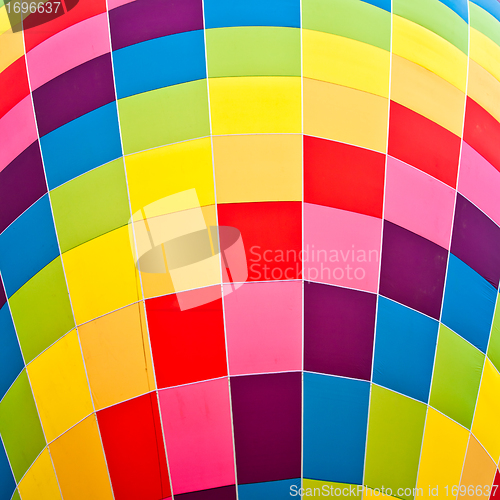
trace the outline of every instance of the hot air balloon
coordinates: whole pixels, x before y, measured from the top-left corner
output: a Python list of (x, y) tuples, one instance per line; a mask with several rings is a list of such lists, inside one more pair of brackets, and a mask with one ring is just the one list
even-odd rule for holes
[(304, 497), (350, 499), (500, 499), (500, 304), (500, 1), (487, 0), (0, 0), (0, 500), (284, 500)]

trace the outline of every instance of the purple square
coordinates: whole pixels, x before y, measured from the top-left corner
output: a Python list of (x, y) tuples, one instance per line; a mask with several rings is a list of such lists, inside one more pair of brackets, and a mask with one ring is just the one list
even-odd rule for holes
[(380, 294), (385, 296), (439, 320), (441, 307), (448, 253), (444, 248), (426, 239), (385, 220), (381, 263)]
[(111, 60), (111, 55), (107, 53), (84, 63), (62, 74), (33, 91), (33, 99), (40, 136), (45, 135), (67, 123), (115, 100), (115, 94)]
[(302, 384), (300, 372), (230, 377), (238, 484), (243, 484), (296, 478), (301, 476), (301, 397)]
[(117, 50), (127, 46), (160, 37), (183, 32), (203, 29), (203, 17), (202, 0), (135, 0), (110, 11), (109, 14), (111, 35), (113, 50)]
[(496, 288), (498, 288), (500, 277), (500, 228), (479, 209), (458, 193), (457, 198), (451, 248), (452, 253), (473, 269)]
[(0, 233), (36, 201), (47, 192), (47, 188), (45, 178), (40, 150), (38, 141), (35, 141), (8, 165), (5, 169), (0, 172), (0, 201), (1, 205), (0, 214)]
[(370, 380), (371, 373), (376, 304), (376, 296), (370, 293), (322, 284), (306, 282), (304, 292), (304, 370), (366, 380)]

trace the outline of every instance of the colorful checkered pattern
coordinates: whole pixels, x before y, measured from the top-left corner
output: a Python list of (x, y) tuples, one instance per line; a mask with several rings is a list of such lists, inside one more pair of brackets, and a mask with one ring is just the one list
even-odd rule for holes
[[(4, 1), (0, 2), (0, 500), (286, 500), (300, 495), (365, 499), (384, 495), (403, 499), (475, 497), (486, 499), (500, 482), (500, 309), (498, 298), (500, 275), (500, 2), (496, 0), (75, 0), (63, 2), (65, 13), (47, 22), (12, 30)], [(179, 306), (181, 290), (174, 290), (167, 273), (146, 273), (136, 267), (129, 226), (131, 216), (159, 200), (194, 188), (207, 226), (231, 226), (240, 230), (248, 265), (248, 279), (238, 290), (223, 282), (221, 298), (184, 311)]]

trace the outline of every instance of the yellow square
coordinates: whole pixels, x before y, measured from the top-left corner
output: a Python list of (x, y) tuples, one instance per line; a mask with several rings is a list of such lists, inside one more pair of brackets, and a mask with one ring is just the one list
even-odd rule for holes
[(77, 500), (113, 500), (112, 492), (95, 415), (91, 415), (49, 445), (60, 487), (64, 499)]
[(124, 308), (85, 324), (78, 328), (90, 386), (96, 409), (100, 409), (137, 396), (155, 389), (152, 363), (144, 309), (142, 302)]
[(27, 369), (43, 427), (48, 442), (52, 441), (76, 423), (92, 413), (93, 408), (76, 330), (75, 329), (45, 351), (28, 365)]
[(253, 135), (217, 136), (213, 138), (215, 173), (216, 177), (217, 199), (218, 203), (261, 202), (268, 201), (302, 201), (302, 135), (262, 134)]
[[(421, 488), (423, 493), (417, 498), (448, 498), (452, 493), (451, 489), (453, 485), (459, 485), (469, 436), (469, 432), (457, 423), (430, 407), (428, 409), (417, 483), (417, 488)], [(434, 488), (438, 485), (437, 496), (429, 496), (429, 487)], [(448, 484), (448, 496), (445, 488)]]
[(386, 98), (358, 90), (330, 83), (304, 78), (304, 133), (310, 135), (347, 143), (382, 152), (386, 152), (387, 136), (388, 102)]
[[(0, 72), (4, 71), (9, 66), (24, 54), (23, 35), (23, 31), (14, 32), (10, 28), (8, 30), (0, 34)], [(6, 28), (5, 23), (0, 29)]]
[(212, 124), (212, 131), (214, 135), (253, 133), (301, 133), (301, 77), (234, 77), (232, 78), (209, 78), (210, 97)]
[(472, 430), (472, 432), (496, 462), (498, 462), (500, 455), (500, 434), (498, 430), (500, 427), (500, 403), (498, 395), (500, 394), (500, 375), (496, 370), (490, 361), (487, 359), (484, 367)]
[(204, 138), (170, 145), (127, 156), (125, 160), (130, 197), (133, 213), (152, 203), (174, 194), (194, 188), (201, 206), (214, 204), (214, 187), (211, 142), (209, 138)]
[(341, 85), (389, 98), (390, 53), (383, 49), (349, 38), (322, 32), (303, 29), (303, 64), (305, 77)]
[(52, 463), (49, 453), (49, 449), (45, 448), (27, 472), (19, 484), (18, 488), (23, 500), (57, 500), (61, 499), (59, 488)]
[(83, 244), (63, 254), (63, 260), (76, 321), (78, 325), (108, 313), (119, 308), (141, 300), (140, 283), (134, 261), (128, 227), (122, 227)]

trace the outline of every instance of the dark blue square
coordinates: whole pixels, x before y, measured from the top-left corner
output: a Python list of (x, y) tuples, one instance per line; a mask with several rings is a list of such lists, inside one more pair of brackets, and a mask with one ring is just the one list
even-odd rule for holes
[(205, 28), (212, 28), (236, 26), (267, 26), (300, 27), (300, 0), (254, 0), (250, 1), (242, 0), (205, 0), (204, 4), (205, 24)]
[(8, 297), (12, 296), (18, 289), (50, 262), (58, 256), (59, 252), (54, 225), (48, 195), (44, 195), (5, 230), (0, 236), (0, 268)]
[(363, 479), (364, 459), (370, 386), (369, 382), (348, 379), (332, 376), (308, 373), (304, 373), (304, 429), (303, 462), (304, 478), (355, 484), (361, 484)]
[(0, 309), (0, 401), (24, 367), (24, 364), (16, 334), (8, 306), (6, 305)]
[(383, 297), (379, 297), (375, 343), (373, 382), (421, 401), (427, 403), (429, 395), (438, 330), (438, 322), (418, 312)]
[(122, 151), (119, 130), (116, 102), (112, 102), (80, 117), (64, 125), (41, 138), (41, 145), (49, 188), (52, 189), (88, 171), (118, 158), (122, 155)]
[(485, 354), (489, 337), (494, 313), (496, 297), (496, 291), (494, 287), (474, 270), (454, 255), (450, 253), (441, 322), (447, 326), (479, 349)]
[(126, 47), (113, 52), (115, 79), (118, 98), (122, 98), (141, 93), (169, 86), (205, 78), (206, 72), (204, 34), (203, 30), (197, 30), (153, 39)]

